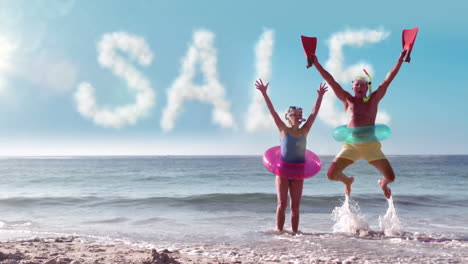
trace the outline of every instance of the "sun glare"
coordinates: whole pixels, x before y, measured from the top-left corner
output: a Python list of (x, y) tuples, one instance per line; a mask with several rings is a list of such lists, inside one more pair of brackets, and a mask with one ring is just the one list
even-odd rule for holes
[(15, 49), (15, 48), (11, 41), (8, 39), (4, 37), (0, 37), (0, 73), (6, 72), (11, 70), (13, 65), (12, 62), (13, 53)]

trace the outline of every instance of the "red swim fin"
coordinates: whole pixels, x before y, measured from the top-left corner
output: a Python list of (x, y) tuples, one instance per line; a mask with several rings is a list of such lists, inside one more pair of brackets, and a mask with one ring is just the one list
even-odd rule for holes
[(404, 61), (409, 63), (411, 59), (410, 56), (411, 50), (412, 52), (413, 47), (418, 31), (419, 28), (417, 26), (416, 28), (410, 29), (404, 29), (402, 33), (402, 42), (403, 50), (407, 49), (407, 52), (404, 58)]
[(307, 68), (311, 67), (313, 63), (313, 55), (315, 54), (317, 43), (317, 38), (315, 37), (311, 37), (301, 36), (302, 43), (306, 57), (307, 57)]

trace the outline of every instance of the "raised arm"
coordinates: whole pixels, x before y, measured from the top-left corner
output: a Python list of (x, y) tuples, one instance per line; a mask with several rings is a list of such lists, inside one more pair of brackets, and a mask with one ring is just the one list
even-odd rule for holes
[(373, 100), (375, 100), (379, 101), (383, 98), (387, 91), (388, 87), (398, 73), (403, 62), (403, 59), (407, 51), (408, 50), (403, 50), (400, 55), (395, 65), (394, 66), (387, 75), (383, 82), (381, 83), (379, 87), (376, 91), (372, 93), (371, 98), (374, 97)]
[(319, 111), (321, 104), (323, 96), (327, 91), (327, 87), (328, 88), (325, 83), (321, 83), (319, 89), (317, 90), (318, 96), (315, 104), (313, 108), (311, 113), (306, 122), (302, 128), (304, 133), (307, 135), (313, 124)]
[(260, 79), (256, 81), (256, 87), (262, 94), (264, 98), (270, 113), (272, 116), (276, 125), (280, 131), (285, 130), (286, 126), (279, 116), (275, 110), (271, 101), (268, 96), (267, 91), (269, 83), (268, 82), (265, 86), (263, 83), (261, 79)]
[(323, 68), (314, 54), (313, 57), (313, 64), (321, 75), (330, 86), (339, 100), (341, 100), (344, 104), (348, 97), (351, 97), (351, 94), (345, 91), (335, 80), (332, 75)]

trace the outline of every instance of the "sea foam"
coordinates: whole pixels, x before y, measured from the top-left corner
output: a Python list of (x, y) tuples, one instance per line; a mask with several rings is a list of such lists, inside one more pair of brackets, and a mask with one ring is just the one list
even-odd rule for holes
[(379, 222), (381, 230), (384, 232), (385, 236), (397, 236), (401, 235), (401, 222), (398, 216), (394, 206), (393, 199), (391, 196), (387, 201), (389, 206), (385, 215), (383, 216), (379, 216)]
[(369, 225), (367, 221), (364, 216), (360, 214), (360, 209), (357, 203), (347, 196), (346, 197), (341, 207), (335, 207), (332, 213), (332, 218), (335, 223), (333, 226), (333, 233), (359, 234), (362, 232), (368, 233), (369, 229)]

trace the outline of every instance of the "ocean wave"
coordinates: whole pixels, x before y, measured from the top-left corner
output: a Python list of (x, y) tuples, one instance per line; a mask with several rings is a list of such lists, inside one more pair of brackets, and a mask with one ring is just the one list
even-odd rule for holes
[[(157, 196), (151, 197), (98, 196), (70, 197), (13, 197), (0, 199), (0, 209), (3, 207), (34, 207), (38, 206), (49, 207), (71, 206), (88, 207), (94, 207), (143, 208), (168, 207), (172, 208), (189, 207), (199, 210), (214, 211), (231, 211), (233, 210), (261, 212), (270, 212), (276, 210), (276, 202), (277, 196), (273, 193), (211, 193), (206, 194), (177, 197), (161, 197)], [(403, 195), (394, 197), (395, 207), (400, 208), (433, 207), (448, 207), (452, 208), (458, 206), (465, 209), (467, 200), (459, 197), (454, 197), (435, 195)], [(338, 195), (323, 196), (303, 195), (301, 203), (302, 212), (329, 213), (330, 209), (338, 205), (344, 200), (344, 196)], [(353, 200), (363, 207), (368, 207), (381, 206), (386, 203), (385, 198), (380, 194), (368, 194), (353, 197)]]
[(150, 225), (156, 223), (154, 222), (168, 221), (172, 221), (171, 219), (160, 217), (150, 217), (145, 219), (134, 221), (131, 223), (134, 225)]
[(47, 206), (54, 206), (67, 205), (65, 206), (74, 205), (82, 205), (91, 202), (101, 200), (105, 200), (105, 197), (89, 196), (84, 197), (13, 197), (0, 199), (0, 206), (11, 207), (24, 207)]
[(88, 221), (85, 221), (82, 223), (87, 224), (108, 224), (121, 223), (129, 221), (130, 219), (126, 217), (116, 217), (114, 218), (104, 219)]
[(34, 225), (33, 222), (29, 221), (4, 221), (0, 220), (0, 228), (4, 228), (21, 227), (31, 227)]

